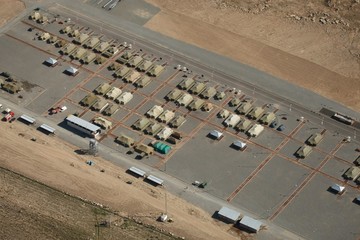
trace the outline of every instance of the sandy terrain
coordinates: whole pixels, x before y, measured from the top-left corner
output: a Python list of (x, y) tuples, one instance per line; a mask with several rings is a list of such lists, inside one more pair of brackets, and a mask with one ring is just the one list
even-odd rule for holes
[[(2, 137), (0, 143), (0, 166), (13, 171), (74, 195), (100, 203), (125, 216), (135, 217), (145, 222), (174, 233), (179, 236), (184, 236), (188, 239), (233, 239), (234, 237), (227, 232), (230, 227), (216, 221), (203, 211), (172, 195), (168, 194), (168, 213), (174, 219), (174, 223), (164, 224), (160, 223), (155, 220), (165, 208), (164, 189), (154, 187), (125, 173), (124, 170), (100, 158), (94, 159), (96, 165), (91, 167), (85, 164), (86, 158), (75, 154), (74, 149), (55, 137), (49, 137), (32, 128), (17, 122), (11, 124), (2, 122), (0, 126)], [(127, 184), (128, 180), (134, 181), (131, 185)], [(198, 231), (187, 231), (194, 228)], [(37, 141), (31, 141), (34, 136)], [(101, 172), (102, 168), (106, 172)]]
[[(203, 0), (195, 1), (187, 0), (179, 1), (157, 0), (146, 0), (161, 8), (161, 12), (154, 17), (147, 23), (146, 27), (172, 37), (229, 57), (316, 92), (356, 110), (360, 110), (360, 37), (359, 33), (360, 21), (360, 4), (348, 6), (339, 4), (334, 7), (326, 7), (322, 1), (311, 1), (301, 2), (288, 0), (272, 1), (239, 1), (235, 0), (211, 1)], [(328, 21), (325, 25), (319, 21)]]
[(18, 0), (0, 0), (0, 27), (2, 26), (13, 17), (20, 13), (25, 7), (24, 3), (22, 1)]

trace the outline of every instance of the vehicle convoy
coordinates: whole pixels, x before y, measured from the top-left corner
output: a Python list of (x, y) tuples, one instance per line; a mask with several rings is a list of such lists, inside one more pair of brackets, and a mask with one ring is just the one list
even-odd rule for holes
[(6, 115), (5, 116), (3, 119), (4, 121), (8, 121), (12, 118), (13, 118), (15, 114), (13, 114), (15, 113), (11, 111)]

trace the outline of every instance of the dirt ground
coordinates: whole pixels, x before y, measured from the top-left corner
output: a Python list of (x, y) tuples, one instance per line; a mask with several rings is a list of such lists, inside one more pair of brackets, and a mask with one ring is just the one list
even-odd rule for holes
[(313, 91), (343, 104), (355, 110), (360, 111), (360, 5), (359, 1), (349, 0), (336, 1), (332, 0), (327, 1), (309, 0), (304, 1), (286, 0), (211, 0), (200, 0), (196, 1), (188, 0), (179, 1), (159, 0), (146, 0), (161, 8), (161, 12), (154, 17), (147, 23), (146, 27), (172, 37), (231, 58)]
[[(229, 226), (212, 219), (210, 215), (202, 210), (170, 194), (167, 194), (168, 210), (169, 215), (175, 222), (165, 224), (155, 221), (165, 209), (165, 198), (164, 189), (153, 186), (128, 174), (122, 169), (101, 158), (90, 158), (95, 162), (95, 166), (89, 166), (85, 163), (89, 158), (75, 154), (76, 149), (57, 138), (46, 136), (34, 128), (16, 121), (10, 124), (1, 121), (0, 128), (1, 135), (0, 146), (0, 166), (41, 182), (52, 187), (82, 198), (107, 206), (122, 216), (134, 218), (142, 222), (173, 233), (178, 236), (188, 239), (234, 239), (239, 236), (239, 232), (231, 231)], [(23, 187), (15, 189), (19, 194), (28, 195), (27, 191)], [(23, 199), (24, 206), (33, 204), (30, 198), (28, 203)], [(40, 220), (42, 215), (50, 215), (40, 211), (38, 217)], [(245, 233), (240, 233), (245, 237), (250, 237)], [(194, 228), (198, 231), (188, 231)], [(133, 184), (126, 184), (130, 180)], [(31, 233), (31, 228), (26, 230)], [(37, 141), (31, 141), (34, 137)], [(15, 205), (13, 212), (17, 209)]]
[(0, 0), (0, 27), (2, 26), (13, 17), (19, 14), (25, 7), (24, 3), (22, 1), (18, 0)]

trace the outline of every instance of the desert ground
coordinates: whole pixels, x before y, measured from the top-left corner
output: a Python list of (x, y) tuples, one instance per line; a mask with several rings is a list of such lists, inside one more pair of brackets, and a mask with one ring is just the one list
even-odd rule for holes
[(147, 22), (146, 27), (169, 36), (228, 57), (315, 92), (355, 110), (360, 110), (360, 37), (359, 33), (360, 21), (360, 1), (347, 0), (339, 1), (332, 0), (326, 1), (309, 0), (305, 1), (281, 0), (277, 1), (265, 0), (246, 1), (234, 0), (205, 0), (193, 1), (189, 0), (179, 1), (157, 0), (146, 0), (162, 9), (161, 12)]

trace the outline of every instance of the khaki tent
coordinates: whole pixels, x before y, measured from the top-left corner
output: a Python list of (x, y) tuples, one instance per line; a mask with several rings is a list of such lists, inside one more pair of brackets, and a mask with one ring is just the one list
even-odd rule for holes
[(104, 129), (110, 129), (112, 126), (112, 122), (104, 118), (100, 117), (96, 117), (95, 119), (94, 117), (93, 123), (99, 126)]
[(100, 65), (104, 63), (106, 60), (104, 57), (98, 56), (95, 58), (95, 63)]
[(124, 64), (128, 61), (133, 57), (133, 54), (130, 52), (127, 51), (123, 53), (116, 61), (122, 64)]
[(272, 122), (276, 119), (276, 117), (275, 113), (271, 112), (267, 112), (267, 113), (263, 115), (259, 121), (264, 124), (267, 125)]
[(120, 51), (119, 50), (116, 46), (115, 46), (113, 45), (109, 47), (109, 49), (108, 47), (104, 53), (103, 51), (103, 55), (106, 57), (111, 57)]
[(145, 75), (144, 74), (141, 78), (140, 76), (140, 79), (134, 82), (134, 86), (137, 87), (141, 88), (145, 87), (151, 82), (151, 78)]
[(69, 55), (70, 54), (76, 49), (76, 45), (72, 44), (73, 43), (69, 43), (63, 47), (60, 51), (61, 54)]
[(228, 104), (230, 105), (228, 106), (234, 107), (239, 105), (241, 101), (239, 98), (233, 98)]
[(312, 135), (311, 135), (309, 139), (307, 141), (308, 144), (312, 146), (316, 146), (318, 144), (323, 140), (324, 136), (324, 135), (320, 133), (316, 133)]
[(148, 73), (149, 77), (150, 76), (158, 77), (164, 70), (165, 69), (164, 66), (160, 65), (155, 65), (153, 68), (152, 67)]
[(171, 101), (175, 101), (180, 98), (183, 94), (183, 92), (177, 89), (173, 89), (172, 91), (168, 93), (165, 97), (166, 100)]
[(41, 24), (43, 24), (48, 22), (48, 17), (44, 15), (41, 15), (40, 18), (39, 17), (36, 21)]
[(264, 129), (264, 127), (263, 126), (258, 124), (254, 124), (247, 132), (248, 135), (252, 137), (257, 137)]
[(42, 17), (40, 16), (42, 16), (39, 12), (36, 11), (32, 12), (29, 18), (32, 20), (35, 20), (36, 21)]
[(256, 107), (249, 112), (247, 116), (252, 119), (256, 119), (260, 117), (261, 113), (262, 115), (264, 111), (264, 108), (262, 107)]
[(164, 127), (156, 136), (157, 138), (161, 140), (165, 140), (171, 136), (171, 135), (174, 131), (172, 129), (168, 127)]
[(121, 67), (121, 68), (117, 70), (114, 74), (115, 77), (119, 78), (123, 78), (130, 70), (128, 67), (124, 66)]
[(104, 110), (102, 113), (105, 115), (111, 116), (111, 115), (115, 114), (118, 110), (119, 108), (117, 104), (109, 104)]
[(221, 99), (225, 98), (226, 95), (225, 92), (221, 91), (218, 91), (215, 96), (215, 99), (219, 100), (223, 100)]
[(310, 154), (312, 150), (312, 147), (311, 147), (307, 145), (303, 145), (302, 147), (298, 149), (298, 150), (295, 154), (296, 156), (300, 158), (304, 158)]
[(135, 130), (139, 130), (142, 131), (148, 126), (152, 123), (148, 118), (143, 117), (143, 118), (138, 119), (132, 126)]
[(351, 180), (355, 180), (359, 178), (360, 176), (360, 168), (358, 167), (353, 166), (351, 167), (344, 173), (344, 177), (347, 179)]
[(81, 61), (85, 64), (88, 64), (95, 60), (97, 56), (95, 53), (88, 51), (82, 56), (82, 57)]
[(51, 35), (49, 33), (45, 32), (43, 32), (39, 37), (39, 39), (43, 41), (48, 41), (46, 40), (50, 39)]
[(141, 62), (137, 68), (139, 71), (144, 72), (148, 71), (153, 65), (154, 64), (150, 61), (148, 60), (143, 61), (142, 64)]
[(117, 137), (116, 140), (117, 142), (126, 147), (130, 147), (134, 145), (135, 142), (134, 139), (129, 137), (125, 135), (121, 135)]
[(126, 75), (124, 78), (124, 81), (129, 83), (133, 83), (137, 81), (141, 76), (140, 73), (134, 70), (130, 70)]
[(197, 95), (198, 94), (203, 91), (206, 87), (206, 84), (201, 82), (197, 82), (189, 89), (189, 93)]
[(156, 122), (149, 125), (149, 126), (145, 128), (144, 132), (147, 134), (151, 135), (155, 135), (161, 131), (163, 127), (162, 125)]
[(212, 103), (206, 103), (202, 106), (202, 110), (208, 112), (210, 112), (214, 107)]
[(110, 99), (113, 100), (117, 98), (122, 92), (122, 90), (116, 87), (112, 87), (105, 95), (105, 97)]
[(146, 116), (150, 118), (156, 118), (161, 115), (164, 110), (163, 107), (162, 107), (158, 105), (154, 105), (151, 109), (146, 112), (145, 115)]
[(239, 131), (243, 131), (245, 132), (251, 125), (251, 121), (247, 120), (248, 119), (244, 119), (238, 123), (235, 127), (235, 130)]
[(93, 105), (90, 107), (95, 111), (100, 111), (100, 112), (104, 110), (109, 104), (105, 99), (99, 99), (99, 101), (98, 101)]
[(116, 98), (115, 102), (116, 100), (116, 102), (121, 104), (124, 105), (130, 101), (133, 97), (133, 94), (129, 92), (124, 92), (117, 98)]
[(242, 102), (236, 110), (237, 113), (238, 111), (238, 113), (246, 115), (251, 109), (252, 105), (250, 102), (243, 102), (243, 104)]
[(142, 154), (148, 155), (152, 155), (154, 153), (154, 149), (151, 147), (144, 144), (139, 144), (135, 146), (135, 150), (138, 152)]
[(185, 78), (183, 81), (178, 84), (178, 88), (183, 90), (187, 90), (191, 88), (195, 83), (195, 80), (191, 78)]
[(109, 65), (108, 69), (112, 71), (115, 71), (119, 69), (122, 65), (119, 64), (114, 62), (115, 63), (113, 63), (110, 65)]
[(200, 109), (204, 104), (205, 103), (204, 100), (200, 99), (196, 99), (188, 105), (188, 108), (193, 111), (196, 111)]
[(60, 30), (60, 33), (67, 34), (71, 33), (73, 30), (74, 29), (70, 26), (65, 26), (64, 28)]
[(169, 110), (165, 110), (158, 118), (157, 116), (157, 120), (164, 123), (168, 123), (170, 121), (175, 117), (175, 113), (174, 112)]
[(53, 44), (57, 42), (58, 41), (58, 37), (53, 35), (46, 41), (50, 44)]
[(224, 118), (224, 119), (228, 117), (230, 113), (228, 110), (224, 109), (223, 109), (218, 113), (218, 117), (220, 118)]
[(77, 44), (82, 44), (87, 41), (90, 37), (88, 34), (84, 33), (80, 33), (79, 35), (74, 38), (73, 42)]
[(68, 55), (72, 58), (77, 60), (81, 58), (87, 51), (87, 50), (81, 47), (78, 47), (77, 49), (70, 54)]
[(98, 86), (98, 87), (94, 89), (94, 93), (96, 94), (103, 95), (107, 93), (111, 88), (111, 87), (112, 86), (107, 83), (103, 83), (99, 85)]
[(186, 106), (190, 104), (193, 100), (193, 97), (189, 94), (186, 93), (184, 94), (177, 100), (176, 99), (176, 103), (182, 106)]
[(92, 37), (91, 37), (85, 42), (83, 46), (86, 48), (91, 48), (89, 49), (96, 48), (100, 42), (100, 39), (98, 37), (94, 36)]
[(65, 45), (69, 43), (65, 40), (59, 39), (61, 40), (59, 40), (55, 43), (55, 47), (60, 48), (65, 47), (63, 46), (67, 46)]
[(226, 119), (223, 123), (226, 127), (233, 127), (241, 120), (240, 116), (239, 116), (235, 114), (229, 114), (231, 115), (227, 118)]
[(206, 99), (208, 99), (212, 97), (216, 94), (216, 89), (214, 87), (210, 87), (206, 89), (199, 94), (200, 97)]
[(67, 34), (71, 37), (76, 37), (80, 35), (80, 31), (77, 29), (72, 29), (74, 30)]
[(99, 101), (99, 99), (96, 95), (92, 94), (90, 94), (86, 96), (80, 101), (81, 106), (82, 105), (88, 107), (90, 107), (98, 101)]
[(19, 93), (17, 92), (21, 91), (21, 87), (18, 83), (12, 82), (8, 82), (2, 85), (2, 89), (10, 93), (14, 94), (15, 93)]
[(169, 126), (174, 128), (178, 128), (183, 124), (186, 122), (186, 118), (183, 116), (180, 115), (176, 117), (169, 123)]
[(143, 58), (140, 56), (136, 56), (134, 57), (127, 62), (127, 65), (131, 67), (136, 67), (142, 63), (143, 62)]
[(110, 44), (106, 41), (104, 41), (102, 42), (95, 47), (94, 51), (99, 52), (97, 53), (102, 53), (106, 51), (110, 46)]

